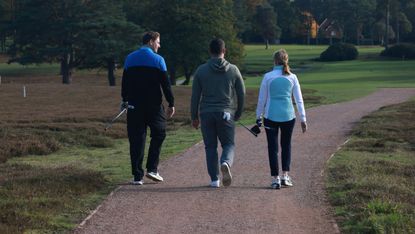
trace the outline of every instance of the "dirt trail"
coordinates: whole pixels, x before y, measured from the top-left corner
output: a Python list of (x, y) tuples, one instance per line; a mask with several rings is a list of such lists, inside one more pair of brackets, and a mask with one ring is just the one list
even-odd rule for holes
[(241, 128), (237, 129), (235, 162), (232, 168), (233, 180), (231, 187), (215, 189), (207, 187), (209, 180), (206, 169), (203, 143), (197, 144), (184, 153), (163, 162), (160, 167), (160, 173), (166, 180), (160, 184), (155, 184), (146, 179), (144, 186), (122, 185), (102, 203), (98, 210), (76, 229), (74, 233), (285, 233), (339, 233), (338, 229), (334, 221), (331, 208), (327, 202), (324, 189), (323, 172), (327, 160), (347, 138), (347, 134), (355, 122), (365, 115), (387, 105), (403, 102), (415, 95), (415, 89), (382, 89), (366, 97), (353, 101), (307, 109), (307, 117), (310, 131), (302, 135), (298, 122), (294, 130), (291, 173), (295, 187), (278, 190), (269, 189), (270, 178), (268, 163), (266, 138), (263, 132), (257, 139)]

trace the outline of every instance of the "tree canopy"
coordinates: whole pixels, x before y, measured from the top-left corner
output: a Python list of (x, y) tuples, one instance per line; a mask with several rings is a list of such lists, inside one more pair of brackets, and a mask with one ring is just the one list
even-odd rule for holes
[(114, 69), (118, 64), (122, 64), (126, 55), (140, 46), (141, 34), (146, 30), (161, 32), (161, 45), (160, 53), (165, 57), (171, 78), (174, 84), (177, 76), (185, 75), (187, 84), (196, 67), (208, 58), (208, 42), (215, 37), (222, 37), (227, 44), (227, 57), (232, 63), (239, 64), (243, 54), (243, 43), (330, 43), (334, 40), (356, 44), (367, 43), (388, 45), (388, 43), (415, 42), (415, 33), (413, 26), (415, 19), (415, 0), (168, 0), (124, 0), (120, 1), (100, 0), (67, 0), (63, 1), (43, 0), (0, 0), (0, 52), (8, 51), (10, 62), (18, 62), (22, 64), (50, 62), (61, 64), (62, 83), (71, 83), (71, 74), (75, 68), (84, 69), (107, 68), (109, 84), (115, 85)]

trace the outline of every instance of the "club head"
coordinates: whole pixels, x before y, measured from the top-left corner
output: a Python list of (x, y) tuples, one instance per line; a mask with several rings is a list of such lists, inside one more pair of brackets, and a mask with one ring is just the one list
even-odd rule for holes
[(261, 131), (258, 125), (255, 125), (249, 130), (256, 136), (261, 133)]

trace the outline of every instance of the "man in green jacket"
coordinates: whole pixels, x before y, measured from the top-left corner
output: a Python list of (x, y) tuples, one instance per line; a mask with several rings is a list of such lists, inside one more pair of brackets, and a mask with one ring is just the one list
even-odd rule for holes
[(243, 110), (245, 93), (244, 83), (240, 72), (238, 68), (224, 59), (226, 50), (224, 41), (221, 39), (215, 39), (210, 42), (209, 49), (211, 57), (208, 62), (198, 67), (195, 73), (193, 81), (191, 103), (191, 117), (193, 127), (197, 129), (200, 123), (205, 147), (208, 173), (211, 178), (210, 187), (219, 187), (219, 163), (217, 147), (217, 138), (220, 142), (222, 147), (222, 154), (220, 160), (220, 169), (222, 173), (222, 185), (229, 186), (232, 181), (232, 177), (230, 169), (233, 163), (234, 151), (235, 122), (240, 118)]

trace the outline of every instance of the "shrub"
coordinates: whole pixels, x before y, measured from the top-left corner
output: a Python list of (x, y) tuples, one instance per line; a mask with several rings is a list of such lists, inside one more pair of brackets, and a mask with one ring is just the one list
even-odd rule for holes
[(415, 59), (415, 44), (405, 43), (401, 43), (403, 44), (398, 44), (388, 48), (389, 49), (386, 49), (381, 52), (381, 56), (392, 57), (400, 58), (405, 59)]
[(356, 59), (358, 55), (358, 52), (354, 45), (345, 43), (337, 43), (330, 46), (324, 51), (320, 54), (320, 60), (325, 61), (335, 61), (352, 60)]

